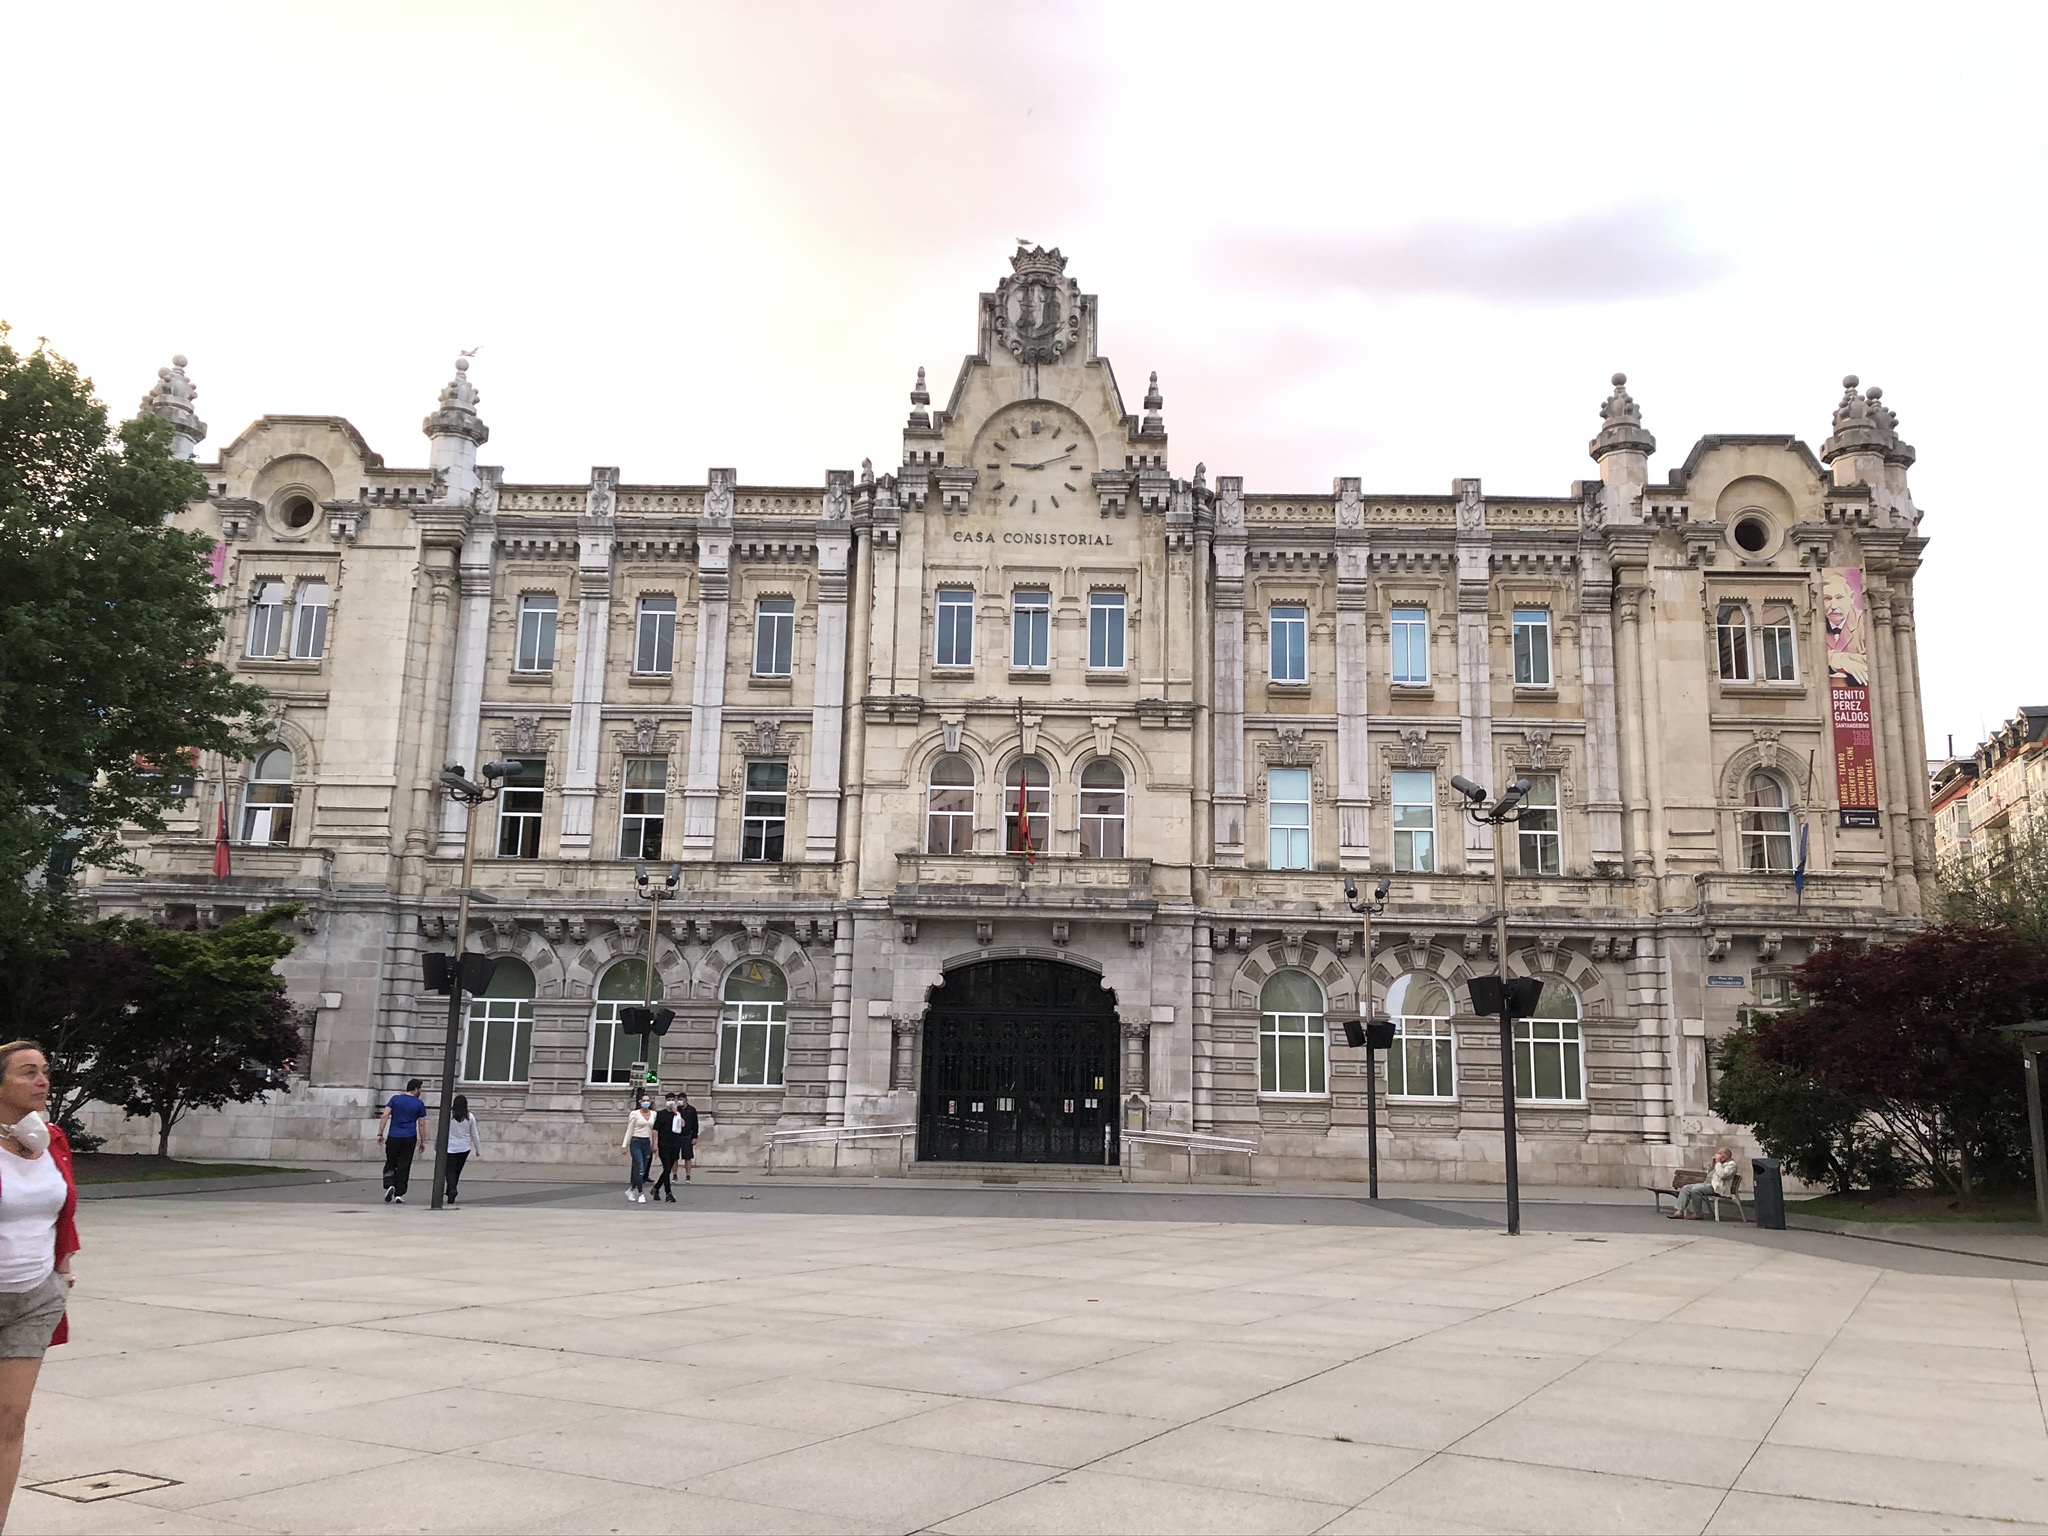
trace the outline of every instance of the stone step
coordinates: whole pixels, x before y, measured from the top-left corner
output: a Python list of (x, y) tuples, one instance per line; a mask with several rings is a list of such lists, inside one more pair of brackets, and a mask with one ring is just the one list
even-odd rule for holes
[(1010, 1162), (1000, 1163), (976, 1163), (920, 1160), (909, 1165), (906, 1171), (910, 1178), (944, 1179), (1002, 1184), (1023, 1183), (1057, 1183), (1066, 1184), (1118, 1182), (1122, 1171), (1116, 1166)]

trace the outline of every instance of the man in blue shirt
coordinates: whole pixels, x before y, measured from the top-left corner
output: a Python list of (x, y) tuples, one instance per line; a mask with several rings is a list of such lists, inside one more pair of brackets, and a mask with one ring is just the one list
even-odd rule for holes
[(383, 1178), (385, 1203), (404, 1203), (412, 1164), (419, 1140), (419, 1126), (429, 1108), (418, 1095), (423, 1083), (420, 1078), (409, 1080), (403, 1093), (393, 1095), (383, 1108), (379, 1128), (379, 1140), (385, 1151)]

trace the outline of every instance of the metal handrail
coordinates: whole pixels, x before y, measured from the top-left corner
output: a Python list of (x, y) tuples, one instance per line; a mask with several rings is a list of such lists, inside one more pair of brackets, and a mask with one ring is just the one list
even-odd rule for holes
[(904, 1166), (904, 1139), (916, 1135), (917, 1127), (914, 1121), (875, 1126), (806, 1127), (769, 1133), (765, 1171), (773, 1173), (775, 1165), (775, 1151), (778, 1146), (830, 1144), (833, 1149), (833, 1170), (838, 1170), (840, 1148), (848, 1141), (895, 1138), (898, 1144), (898, 1165)]
[[(1188, 1159), (1187, 1182), (1193, 1183), (1196, 1153), (1212, 1152), (1224, 1156), (1239, 1154), (1246, 1158), (1246, 1183), (1253, 1182), (1250, 1159), (1259, 1146), (1255, 1141), (1203, 1133), (1156, 1131), (1123, 1131), (1122, 1140), (1125, 1145), (1157, 1145), (1186, 1150)], [(1129, 1182), (1131, 1164), (1128, 1158), (1120, 1159), (1122, 1182)]]

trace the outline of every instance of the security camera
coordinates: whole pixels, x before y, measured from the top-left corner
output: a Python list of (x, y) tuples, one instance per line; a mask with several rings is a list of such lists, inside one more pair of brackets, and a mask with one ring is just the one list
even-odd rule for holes
[(1390, 880), (1383, 876), (1377, 884), (1374, 894), (1375, 900), (1384, 901), (1388, 897), (1390, 890)]
[(1452, 775), (1450, 782), (1452, 787), (1472, 802), (1479, 802), (1487, 799), (1487, 792), (1484, 787), (1461, 775)]
[(508, 778), (522, 770), (523, 764), (517, 760), (506, 760), (484, 764), (482, 771), (486, 779), (495, 780)]
[(1348, 874), (1344, 877), (1344, 892), (1348, 901), (1357, 901), (1357, 887), (1355, 878)]

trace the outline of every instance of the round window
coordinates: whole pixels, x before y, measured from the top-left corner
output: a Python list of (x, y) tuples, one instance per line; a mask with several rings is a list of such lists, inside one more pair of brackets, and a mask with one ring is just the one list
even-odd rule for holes
[(1769, 525), (1760, 517), (1751, 515), (1741, 518), (1734, 527), (1733, 536), (1737, 545), (1746, 552), (1754, 554), (1763, 552), (1770, 543), (1771, 533)]
[(311, 499), (302, 495), (293, 495), (285, 500), (280, 509), (280, 515), (287, 526), (293, 529), (303, 529), (313, 522), (317, 510)]

